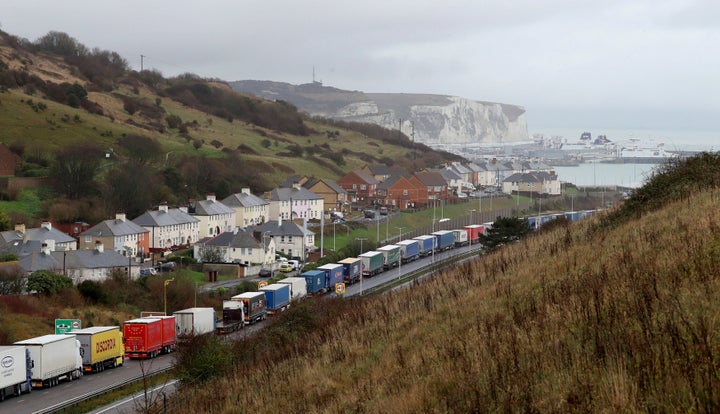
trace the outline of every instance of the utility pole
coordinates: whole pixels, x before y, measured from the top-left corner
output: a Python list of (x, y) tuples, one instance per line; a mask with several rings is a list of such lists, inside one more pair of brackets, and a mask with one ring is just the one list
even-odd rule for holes
[(141, 58), (141, 71), (139, 72), (143, 72), (144, 68), (144, 58), (145, 56), (141, 54), (140, 56)]
[[(363, 241), (368, 240), (367, 238), (357, 238), (355, 239), (360, 241), (360, 255), (362, 255), (363, 251), (362, 245)], [(362, 282), (363, 280), (362, 268), (361, 267), (360, 286), (360, 296), (362, 296), (363, 292)]]

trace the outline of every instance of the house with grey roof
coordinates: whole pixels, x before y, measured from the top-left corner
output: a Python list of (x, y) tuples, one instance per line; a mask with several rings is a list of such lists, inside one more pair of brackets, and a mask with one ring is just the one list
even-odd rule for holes
[(168, 208), (167, 204), (163, 203), (158, 208), (158, 210), (148, 211), (131, 221), (143, 227), (149, 231), (150, 241), (149, 248), (152, 250), (168, 250), (175, 246), (181, 246), (190, 245), (199, 240), (199, 219), (194, 217), (187, 213), (187, 209), (175, 208)]
[(73, 279), (76, 284), (86, 280), (101, 281), (106, 279), (114, 272), (122, 272), (134, 279), (138, 278), (140, 274), (140, 267), (138, 263), (114, 251), (105, 251), (101, 242), (97, 242), (95, 248), (91, 250), (52, 251), (48, 245), (44, 244), (42, 250), (19, 258), (19, 264), (28, 275), (39, 270), (45, 270), (60, 274), (64, 274)]
[(526, 173), (516, 173), (506, 178), (503, 182), (502, 191), (507, 194), (517, 194), (517, 193), (530, 195), (535, 194), (536, 196), (561, 195), (561, 187), (559, 179), (557, 175), (552, 174), (542, 171), (534, 171)]
[(321, 219), (324, 209), (324, 198), (310, 191), (298, 184), (294, 184), (292, 188), (277, 188), (272, 190), (266, 198), (269, 202), (269, 217), (270, 221), (274, 221), (280, 218), (284, 220), (304, 219), (305, 220)]
[(269, 219), (269, 202), (251, 193), (249, 188), (242, 188), (241, 192), (230, 195), (221, 201), (225, 205), (231, 208), (235, 211), (235, 226), (242, 228), (249, 226), (262, 224)]
[(316, 248), (315, 243), (315, 234), (304, 227), (290, 221), (280, 219), (268, 222), (261, 225), (247, 228), (248, 232), (258, 232), (271, 238), (274, 240), (276, 251), (291, 257), (300, 257), (302, 261), (306, 260), (308, 250), (313, 252)]
[(90, 250), (95, 249), (98, 241), (102, 243), (106, 250), (113, 250), (125, 256), (129, 256), (134, 257), (139, 256), (144, 257), (145, 254), (149, 253), (149, 231), (145, 228), (126, 218), (125, 213), (117, 213), (115, 219), (103, 221), (81, 233), (79, 237), (79, 250)]
[(61, 251), (66, 250), (77, 250), (77, 240), (67, 234), (52, 227), (52, 223), (44, 220), (39, 228), (25, 229), (25, 225), (16, 225), (15, 227), (14, 236), (10, 233), (5, 234), (3, 238), (10, 238), (14, 240), (22, 240), (23, 242), (34, 241), (42, 243), (50, 240), (54, 243), (52, 245), (53, 250), (57, 250)]
[(246, 265), (263, 265), (275, 262), (275, 240), (267, 234), (264, 234), (259, 231), (244, 231), (236, 227), (233, 231), (224, 232), (214, 237), (203, 239), (194, 244), (194, 257), (203, 260), (205, 249), (214, 249), (222, 258), (221, 262), (228, 263), (238, 263)]
[(208, 194), (205, 200), (195, 201), (191, 201), (188, 206), (188, 213), (199, 220), (199, 237), (213, 237), (223, 232), (232, 230), (236, 224), (236, 214), (234, 209), (217, 200), (215, 194)]

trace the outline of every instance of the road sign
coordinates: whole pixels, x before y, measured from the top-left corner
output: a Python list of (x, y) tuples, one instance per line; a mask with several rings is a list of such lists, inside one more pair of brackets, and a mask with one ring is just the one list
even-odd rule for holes
[(258, 281), (258, 289), (262, 288), (268, 285), (268, 282), (264, 281), (260, 281), (259, 283)]
[(344, 294), (345, 292), (345, 284), (343, 283), (336, 283), (335, 286), (335, 293), (340, 294)]
[(73, 331), (73, 330), (77, 330), (82, 328), (81, 321), (80, 319), (55, 319), (55, 334), (62, 334)]

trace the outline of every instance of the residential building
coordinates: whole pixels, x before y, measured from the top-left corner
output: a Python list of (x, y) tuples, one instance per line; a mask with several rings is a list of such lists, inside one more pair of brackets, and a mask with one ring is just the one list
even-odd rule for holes
[(215, 194), (208, 194), (205, 200), (195, 201), (191, 200), (188, 206), (188, 213), (199, 220), (199, 237), (213, 237), (223, 232), (232, 230), (236, 224), (236, 213), (234, 209), (217, 200)]
[(40, 228), (36, 228), (26, 229), (24, 225), (20, 224), (15, 226), (14, 235), (10, 232), (5, 232), (3, 239), (7, 239), (20, 240), (24, 243), (31, 241), (42, 243), (51, 240), (53, 244), (52, 250), (64, 251), (77, 250), (77, 240), (67, 234), (52, 227), (52, 223), (48, 221), (43, 221)]
[(246, 265), (259, 264), (269, 264), (275, 262), (275, 240), (267, 234), (264, 234), (258, 231), (244, 231), (236, 228), (232, 231), (224, 232), (212, 238), (203, 239), (194, 245), (194, 257), (198, 258), (202, 261), (204, 249), (216, 249), (219, 254), (222, 258), (221, 262), (228, 263), (238, 263)]
[(530, 195), (535, 194), (536, 196), (561, 195), (561, 184), (557, 175), (546, 173), (548, 172), (530, 172), (528, 173), (516, 173), (506, 178), (503, 182), (503, 193), (512, 194), (520, 193)]
[(303, 184), (303, 187), (306, 188), (313, 193), (322, 197), (324, 208), (330, 211), (334, 211), (347, 212), (349, 209), (349, 203), (347, 197), (347, 192), (335, 181), (327, 179), (310, 179)]
[(117, 213), (115, 219), (101, 222), (80, 234), (79, 239), (79, 250), (86, 250), (95, 249), (98, 241), (101, 242), (106, 249), (115, 251), (122, 255), (134, 257), (138, 256), (143, 257), (150, 252), (150, 242), (149, 231), (145, 228), (127, 219), (125, 213)]
[(361, 170), (357, 170), (348, 173), (337, 181), (338, 185), (347, 192), (348, 201), (354, 204), (365, 205), (371, 205), (377, 200), (377, 186), (380, 182), (366, 171)]
[(407, 179), (403, 176), (393, 176), (378, 185), (378, 199), (382, 205), (389, 206), (394, 209), (396, 208), (403, 209), (412, 209), (427, 204), (428, 199), (426, 187), (416, 180)]
[(132, 220), (135, 223), (143, 227), (149, 231), (150, 239), (150, 251), (157, 251), (169, 250), (175, 247), (191, 245), (199, 239), (199, 224), (200, 220), (188, 214), (186, 209), (174, 208), (171, 209), (164, 203), (159, 206), (157, 210), (147, 212)]
[(99, 281), (105, 280), (114, 272), (123, 272), (135, 280), (140, 274), (140, 267), (137, 262), (114, 251), (105, 251), (102, 243), (97, 240), (95, 249), (87, 250), (52, 251), (49, 244), (43, 244), (42, 250), (19, 258), (19, 263), (27, 274), (40, 270), (46, 270), (65, 275), (73, 279), (76, 284), (86, 280)]
[(427, 205), (432, 204), (434, 200), (442, 200), (447, 201), (448, 197), (448, 186), (446, 181), (440, 173), (431, 171), (424, 171), (420, 172), (416, 172), (410, 180), (416, 180), (421, 185), (425, 187), (427, 194)]
[(387, 180), (392, 177), (402, 176), (406, 176), (409, 174), (405, 169), (397, 167), (390, 167), (383, 164), (376, 164), (372, 165), (367, 165), (361, 169), (366, 172), (375, 178), (379, 182), (383, 182)]
[(241, 193), (232, 194), (221, 201), (223, 204), (231, 208), (235, 211), (235, 226), (243, 228), (264, 223), (269, 219), (269, 202), (251, 193), (249, 188), (242, 188)]
[(268, 222), (261, 225), (247, 228), (248, 232), (258, 232), (261, 234), (266, 235), (274, 240), (276, 252), (284, 254), (291, 257), (299, 257), (302, 261), (306, 261), (307, 252), (315, 250), (315, 234), (304, 227), (290, 221), (280, 219)]
[(302, 219), (303, 220), (320, 220), (324, 211), (324, 205), (322, 197), (304, 188), (298, 184), (294, 184), (293, 188), (278, 188), (271, 191), (267, 198), (269, 202), (269, 215), (271, 222), (279, 219), (288, 220)]

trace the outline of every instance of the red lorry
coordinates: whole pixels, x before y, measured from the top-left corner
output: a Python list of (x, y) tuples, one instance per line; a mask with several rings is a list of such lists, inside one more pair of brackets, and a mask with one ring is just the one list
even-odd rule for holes
[(131, 358), (142, 359), (153, 358), (162, 353), (171, 352), (175, 347), (176, 342), (175, 331), (175, 317), (154, 317), (145, 317), (126, 321), (123, 326), (123, 334), (125, 342), (125, 358)]

